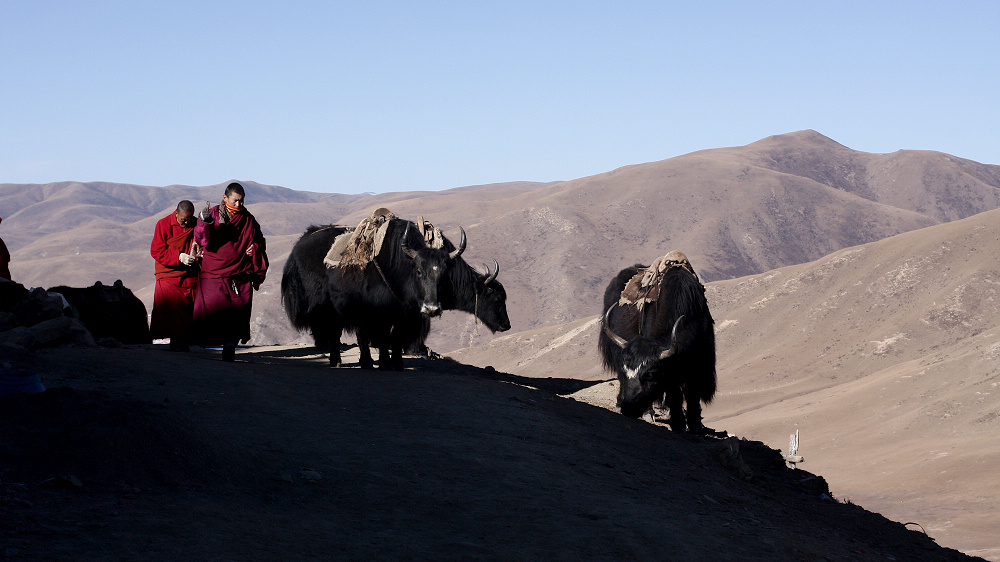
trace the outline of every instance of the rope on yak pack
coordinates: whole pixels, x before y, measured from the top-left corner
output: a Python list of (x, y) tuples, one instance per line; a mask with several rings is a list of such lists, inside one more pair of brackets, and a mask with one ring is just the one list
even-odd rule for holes
[(334, 224), (332, 224), (315, 230), (310, 234), (313, 234), (335, 228), (344, 228), (346, 233), (353, 233), (356, 227)]
[(479, 331), (478, 302), (479, 300), (479, 294), (477, 291), (475, 296), (474, 319), (474, 326), (473, 337), (480, 337), (481, 335)]
[(401, 304), (403, 304), (403, 302), (395, 292), (392, 287), (384, 273), (382, 269), (379, 265), (377, 259), (373, 258), (371, 261), (375, 266), (382, 279), (386, 285), (391, 295)]

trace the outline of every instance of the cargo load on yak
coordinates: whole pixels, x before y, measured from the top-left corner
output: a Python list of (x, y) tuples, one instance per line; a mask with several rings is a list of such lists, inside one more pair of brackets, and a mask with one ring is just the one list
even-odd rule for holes
[(654, 303), (658, 300), (664, 272), (675, 267), (680, 267), (690, 272), (697, 279), (698, 277), (686, 256), (678, 251), (672, 251), (655, 260), (648, 268), (642, 269), (630, 279), (621, 293), (619, 306), (634, 306), (641, 311), (646, 303)]
[[(379, 208), (373, 212), (372, 216), (361, 221), (357, 227), (338, 236), (323, 260), (327, 268), (356, 266), (362, 269), (381, 252), (389, 222), (397, 216), (386, 208)], [(419, 216), (415, 223), (428, 248), (440, 249), (444, 247), (444, 237), (440, 230)]]

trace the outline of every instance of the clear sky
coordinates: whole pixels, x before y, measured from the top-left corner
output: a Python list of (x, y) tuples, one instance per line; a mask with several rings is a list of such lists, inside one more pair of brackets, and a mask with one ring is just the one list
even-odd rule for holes
[(1000, 164), (1000, 0), (944, 2), (833, 1), (545, 2), (410, 1), (246, 2), (0, 0), (0, 183), (45, 183), (64, 180), (203, 186), (237, 178), (301, 190), (345, 193), (428, 190), (497, 182), (566, 180), (704, 149), (746, 144), (771, 135), (811, 128), (851, 148), (869, 152), (921, 149), (937, 150), (989, 164)]

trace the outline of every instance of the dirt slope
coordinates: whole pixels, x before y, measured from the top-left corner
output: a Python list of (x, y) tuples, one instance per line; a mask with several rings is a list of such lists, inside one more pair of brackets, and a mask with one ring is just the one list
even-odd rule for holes
[(235, 365), (219, 361), (217, 352), (174, 353), (149, 347), (128, 349), (55, 349), (29, 363), (50, 388), (44, 394), (0, 398), (0, 530), (3, 560), (175, 560), (482, 559), (505, 560), (571, 559), (776, 560), (964, 560), (968, 557), (935, 544), (915, 526), (906, 527), (855, 506), (829, 500), (824, 481), (807, 472), (786, 470), (777, 453), (751, 441), (680, 437), (659, 427), (553, 394), (581, 388), (579, 380), (545, 381), (538, 390), (522, 386), (523, 379), (440, 361), (412, 361), (409, 371), (387, 374), (357, 369), (330, 370), (304, 348), (260, 348), (241, 352)]

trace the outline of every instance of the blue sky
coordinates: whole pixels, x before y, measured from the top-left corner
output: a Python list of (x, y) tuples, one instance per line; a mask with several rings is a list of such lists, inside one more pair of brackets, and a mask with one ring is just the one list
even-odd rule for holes
[(572, 179), (703, 149), (746, 144), (774, 134), (811, 128), (851, 148), (871, 152), (919, 149), (937, 150), (989, 164), (1000, 164), (1000, 1), (924, 2), (584, 2), (359, 2), (213, 2), (0, 0), (0, 183), (45, 183), (64, 180), (203, 186), (237, 178), (301, 190), (345, 193), (428, 190), (515, 180), (546, 181)]

